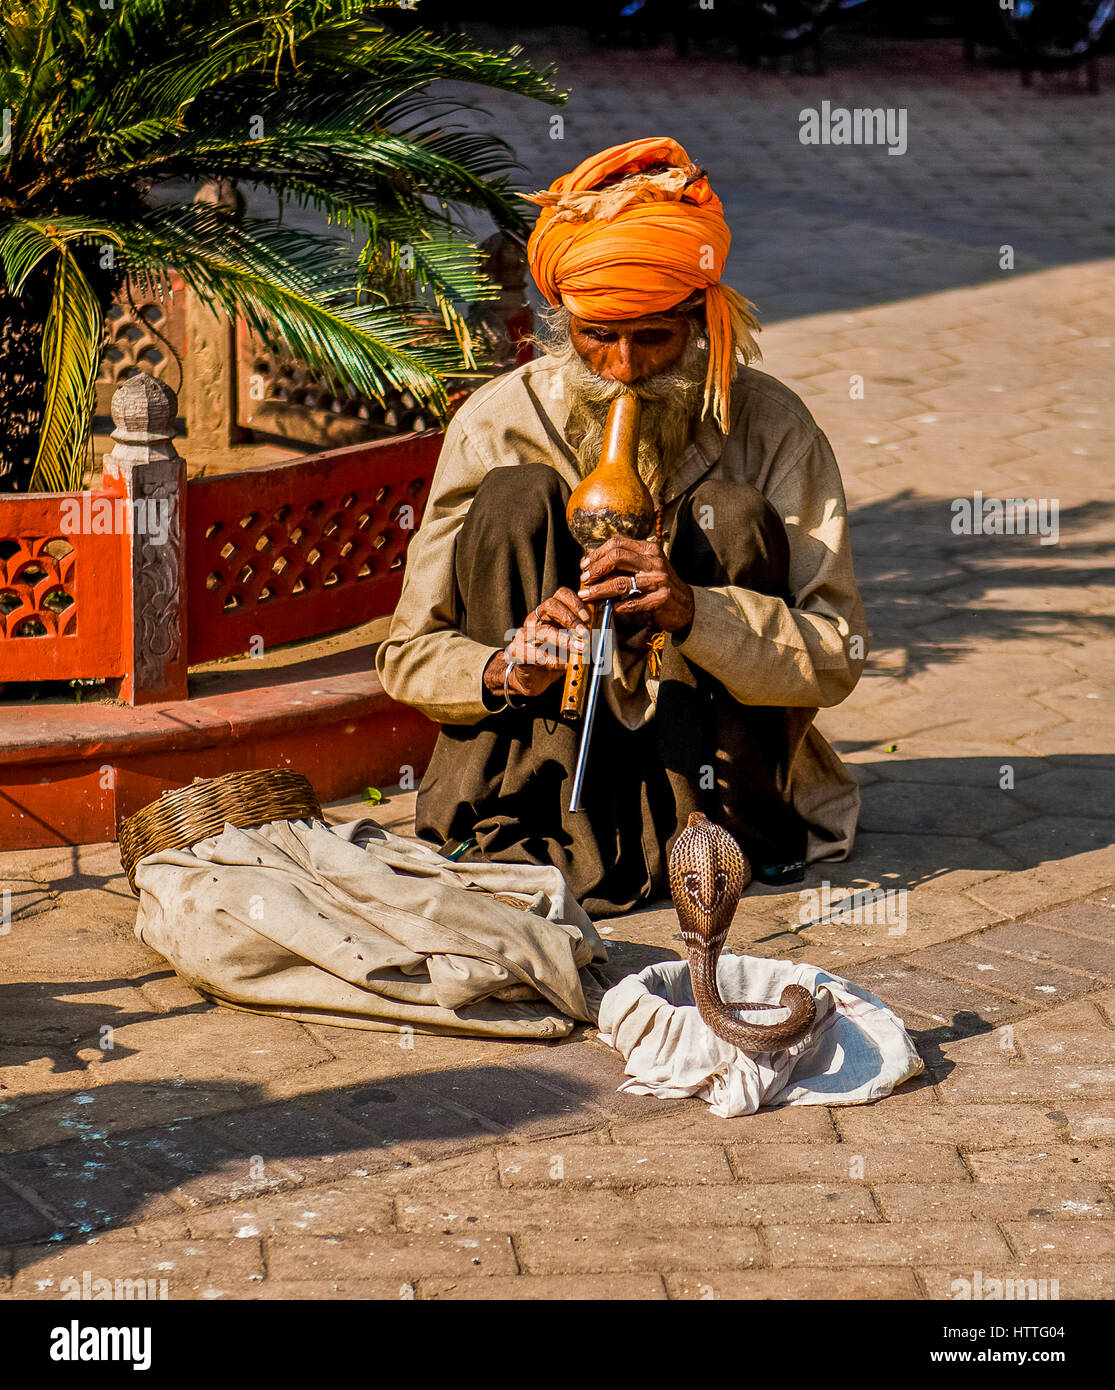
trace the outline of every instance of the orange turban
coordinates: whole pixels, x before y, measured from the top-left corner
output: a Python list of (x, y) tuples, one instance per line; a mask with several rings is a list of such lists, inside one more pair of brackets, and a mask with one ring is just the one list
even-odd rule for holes
[(624, 320), (667, 311), (700, 289), (704, 291), (709, 350), (704, 405), (726, 434), (729, 423), (730, 384), (734, 375), (737, 351), (748, 361), (760, 354), (751, 333), (759, 328), (752, 304), (720, 281), (731, 240), (720, 200), (680, 144), (670, 139), (650, 138), (614, 146), (588, 159), (553, 183), (548, 192), (524, 196), (543, 207), (528, 243), (529, 268), (546, 299), (592, 321)]

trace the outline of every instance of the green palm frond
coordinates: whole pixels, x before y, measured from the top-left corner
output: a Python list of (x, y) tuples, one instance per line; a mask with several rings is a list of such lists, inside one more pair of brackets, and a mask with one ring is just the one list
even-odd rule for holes
[(6, 287), (10, 294), (19, 295), (30, 273), (46, 258), (55, 252), (57, 246), (34, 225), (19, 219), (10, 221), (0, 228), (0, 261), (4, 268)]
[[(389, 386), (403, 386), (442, 412), (447, 406), (441, 375), (459, 364), (459, 355), (420, 306), (381, 306), (353, 303), (352, 262), (328, 239), (275, 223), (248, 219), (239, 225), (217, 208), (160, 209), (143, 225), (121, 229), (120, 261), (135, 275), (150, 274), (170, 259), (188, 287), (233, 316), (240, 315), (263, 338), (282, 341), (289, 353), (332, 381), (381, 399)], [(215, 227), (223, 229), (220, 238), (212, 236)]]
[(52, 302), (44, 333), (43, 355), (47, 378), (46, 406), (38, 454), (31, 480), (31, 490), (63, 492), (74, 485), (75, 465), (84, 460), (92, 424), (93, 399), (104, 325), (100, 304), (75, 260), (69, 245), (59, 249)]
[[(464, 307), (495, 295), (468, 227), (476, 213), (519, 235), (527, 226), (512, 184), (518, 168), (510, 145), (461, 121), (478, 107), (457, 94), (432, 96), (430, 85), (445, 81), (560, 104), (551, 69), (535, 68), (517, 48), (486, 52), (468, 38), (393, 28), (392, 4), (365, 0), (115, 0), (111, 7), (65, 0), (6, 0), (0, 19), (0, 105), (12, 112), (10, 142), (0, 153), (0, 260), (7, 294), (51, 301), (44, 318), (43, 369), (48, 397), (35, 472), (36, 485), (76, 485), (85, 464), (88, 412), (105, 307), (129, 275), (154, 284), (174, 268), (200, 297), (234, 315), (321, 374), (374, 396), (403, 387), (440, 410), (446, 407), (444, 377), (477, 367)], [(333, 238), (301, 232), (278, 220), (236, 219), (182, 201), (181, 187), (216, 178), (234, 179), (322, 216), (338, 230)]]

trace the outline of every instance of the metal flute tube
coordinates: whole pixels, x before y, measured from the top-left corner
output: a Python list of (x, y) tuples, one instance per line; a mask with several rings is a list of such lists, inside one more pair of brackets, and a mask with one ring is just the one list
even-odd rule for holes
[(582, 811), (581, 794), (586, 770), (595, 714), (605, 671), (605, 659), (610, 661), (611, 651), (610, 634), (612, 618), (613, 600), (608, 598), (603, 606), (600, 628), (600, 639), (594, 657), (583, 717), (581, 735), (573, 777), (569, 809), (570, 813)]

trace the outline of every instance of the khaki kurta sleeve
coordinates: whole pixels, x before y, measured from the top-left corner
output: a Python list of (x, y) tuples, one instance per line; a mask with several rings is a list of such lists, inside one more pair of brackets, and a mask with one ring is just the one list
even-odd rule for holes
[(466, 636), (457, 626), (459, 619), (454, 610), (456, 537), (473, 497), (488, 469), (458, 418), (450, 422), (431, 486), (431, 493), (420, 528), (410, 543), (402, 592), (386, 638), (377, 650), (376, 667), (384, 688), (392, 699), (417, 708), (436, 723), (474, 724), (491, 713), (482, 700), (482, 675), (487, 662), (499, 648), (489, 647)]
[[(733, 586), (694, 589), (695, 616), (688, 636), (678, 646), (683, 655), (718, 679), (736, 700), (749, 705), (826, 708), (842, 701), (857, 683), (866, 657), (866, 623), (853, 572), (844, 494), (836, 462), (826, 438), (818, 429), (797, 456), (764, 490), (784, 522), (790, 543), (790, 589), (796, 600), (792, 607), (782, 600)], [(852, 637), (859, 637), (854, 656), (848, 651)]]

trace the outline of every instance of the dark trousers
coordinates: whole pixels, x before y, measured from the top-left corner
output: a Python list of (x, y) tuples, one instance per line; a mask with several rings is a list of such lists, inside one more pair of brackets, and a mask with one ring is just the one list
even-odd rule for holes
[[(709, 674), (685, 659), (668, 636), (663, 652), (656, 714), (642, 729), (626, 730), (602, 698), (598, 707), (581, 813), (566, 810), (580, 731), (559, 719), (561, 680), (520, 710), (505, 709), (471, 726), (443, 726), (417, 800), (417, 832), (437, 843), (475, 839), (464, 858), (555, 864), (590, 915), (621, 911), (666, 891), (668, 852), (691, 811), (700, 810), (731, 830), (755, 865), (782, 864), (805, 857), (806, 827), (786, 798), (788, 747), (785, 714), (779, 707), (741, 705)], [(496, 468), (484, 478), (463, 523), (456, 549), (457, 602), (462, 631), (486, 645), (503, 647), (532, 610), (561, 586), (578, 589), (581, 551), (569, 533), (564, 512), (571, 489), (554, 470), (541, 463)], [(734, 585), (788, 599), (789, 546), (781, 520), (761, 493), (747, 485), (709, 479), (696, 483), (680, 502), (672, 530), (670, 559), (681, 578), (696, 586)]]

